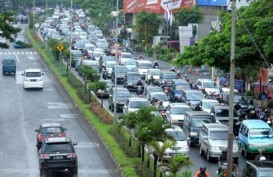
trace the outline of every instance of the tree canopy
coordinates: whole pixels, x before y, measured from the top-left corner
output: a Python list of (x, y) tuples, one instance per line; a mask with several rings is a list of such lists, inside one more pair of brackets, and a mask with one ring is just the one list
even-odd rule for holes
[[(236, 39), (236, 53), (235, 57), (236, 61), (236, 66), (244, 69), (251, 65), (254, 66), (265, 66), (266, 63), (261, 56), (258, 50), (259, 49), (268, 63), (273, 63), (273, 14), (271, 10), (273, 7), (273, 0), (259, 0), (251, 3), (249, 7), (240, 8), (237, 12)], [(186, 47), (184, 53), (178, 55), (175, 61), (175, 65), (181, 66), (187, 64), (195, 66), (199, 66), (203, 64), (207, 64), (210, 66), (214, 66), (222, 69), (228, 72), (229, 68), (231, 35), (231, 12), (225, 11), (227, 12), (220, 12), (219, 15), (221, 20), (220, 25), (220, 32), (214, 30), (201, 40), (194, 46)], [(254, 40), (257, 45), (258, 49), (256, 47), (251, 38)]]

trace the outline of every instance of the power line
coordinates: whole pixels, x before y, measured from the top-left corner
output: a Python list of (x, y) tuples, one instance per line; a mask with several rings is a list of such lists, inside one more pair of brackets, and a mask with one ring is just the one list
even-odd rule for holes
[(238, 11), (237, 14), (242, 21), (245, 29), (246, 29), (247, 32), (249, 36), (256, 48), (260, 55), (264, 61), (268, 68), (270, 68), (270, 67), (264, 56), (258, 46), (255, 40), (247, 27), (245, 22), (242, 16)]

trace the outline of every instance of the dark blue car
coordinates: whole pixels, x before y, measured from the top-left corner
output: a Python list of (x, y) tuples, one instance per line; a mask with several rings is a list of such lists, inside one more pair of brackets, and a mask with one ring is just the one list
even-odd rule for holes
[(185, 90), (191, 89), (190, 84), (184, 79), (178, 79), (176, 80), (175, 80), (170, 88), (170, 95), (171, 101), (176, 102), (182, 102), (181, 97), (184, 89)]

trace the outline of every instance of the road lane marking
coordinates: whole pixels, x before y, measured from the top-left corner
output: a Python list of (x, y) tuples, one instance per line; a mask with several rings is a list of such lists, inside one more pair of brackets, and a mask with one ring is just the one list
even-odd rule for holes
[(48, 102), (48, 104), (47, 108), (50, 109), (68, 109), (72, 108), (72, 105), (70, 104), (58, 102)]
[(68, 119), (72, 119), (77, 117), (80, 115), (78, 114), (60, 114), (60, 118)]
[(99, 144), (98, 143), (88, 142), (78, 142), (78, 145), (74, 147), (77, 148), (90, 148), (99, 147)]
[(18, 63), (20, 63), (19, 56), (18, 58), (17, 54), (15, 54), (16, 60), (17, 58)]

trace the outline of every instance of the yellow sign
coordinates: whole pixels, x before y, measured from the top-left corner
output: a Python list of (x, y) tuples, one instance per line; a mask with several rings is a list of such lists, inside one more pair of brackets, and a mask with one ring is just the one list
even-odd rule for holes
[(61, 44), (60, 43), (57, 47), (57, 49), (60, 51), (58, 52), (62, 52), (64, 50), (64, 46)]

